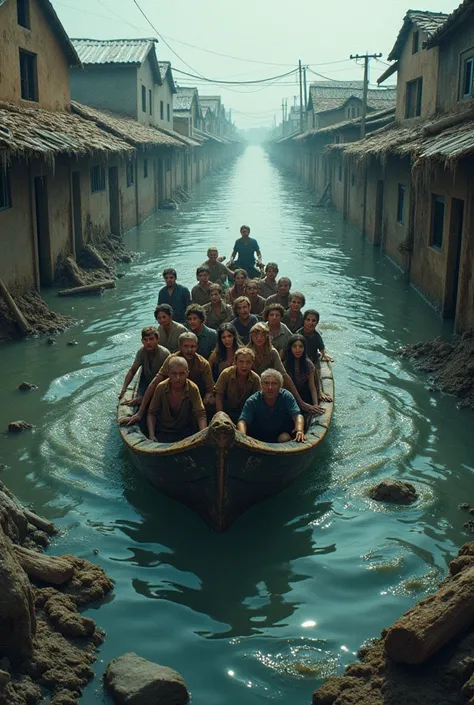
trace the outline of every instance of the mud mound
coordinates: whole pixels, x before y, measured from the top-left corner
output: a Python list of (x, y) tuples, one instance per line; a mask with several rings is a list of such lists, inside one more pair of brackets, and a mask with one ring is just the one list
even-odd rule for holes
[(415, 360), (415, 367), (430, 374), (433, 386), (445, 393), (452, 394), (461, 398), (459, 406), (464, 407), (474, 408), (474, 336), (472, 332), (468, 332), (460, 336), (454, 336), (448, 341), (441, 337), (428, 341), (406, 346), (397, 352), (400, 356)]
[[(312, 705), (465, 705), (473, 702), (474, 685), (474, 630), (468, 621), (456, 637), (423, 664), (415, 666), (393, 662), (387, 655), (385, 649), (385, 640), (389, 630), (383, 630), (381, 638), (361, 648), (358, 654), (360, 662), (349, 665), (346, 669), (344, 676), (333, 678), (313, 693)], [(474, 543), (468, 543), (460, 550), (458, 558), (450, 563), (450, 575), (441, 586), (451, 586), (460, 572), (470, 570), (474, 564)], [(425, 605), (431, 599), (437, 598), (424, 598)]]
[(132, 261), (133, 253), (127, 249), (120, 239), (111, 236), (99, 241), (88, 243), (83, 249), (76, 261), (71, 255), (64, 256), (58, 263), (56, 267), (55, 286), (62, 288), (66, 288), (89, 285), (108, 279), (114, 279), (116, 263), (120, 262), (127, 263)]
[[(56, 313), (49, 308), (46, 303), (40, 296), (37, 291), (33, 289), (25, 293), (14, 295), (15, 302), (21, 311), (28, 323), (34, 333), (51, 335), (63, 331), (72, 324), (72, 318)], [(22, 337), (12, 316), (3, 299), (0, 296), (0, 341), (15, 339)]]

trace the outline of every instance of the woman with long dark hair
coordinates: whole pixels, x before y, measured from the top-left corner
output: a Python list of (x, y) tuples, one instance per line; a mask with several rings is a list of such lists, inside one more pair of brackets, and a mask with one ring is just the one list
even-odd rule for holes
[(234, 273), (234, 285), (228, 290), (226, 300), (232, 306), (234, 302), (238, 297), (245, 295), (245, 288), (248, 277), (247, 272), (242, 269), (236, 269)]
[(242, 342), (236, 328), (230, 323), (222, 323), (217, 330), (217, 341), (216, 346), (209, 356), (209, 363), (216, 382), (221, 372), (228, 367), (234, 364), (235, 352), (242, 346)]
[(289, 339), (284, 366), (288, 374), (292, 380), (302, 400), (308, 404), (318, 406), (319, 401), (315, 383), (315, 367), (313, 363), (309, 358), (307, 354), (307, 345), (305, 337), (299, 334), (295, 334)]

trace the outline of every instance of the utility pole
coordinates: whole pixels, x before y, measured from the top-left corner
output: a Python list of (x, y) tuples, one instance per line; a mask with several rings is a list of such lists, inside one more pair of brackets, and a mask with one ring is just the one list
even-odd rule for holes
[(300, 133), (303, 133), (303, 93), (302, 70), (302, 66), (301, 59), (299, 59), (299, 81), (300, 103)]
[(377, 59), (383, 55), (380, 53), (370, 55), (367, 53), (364, 55), (350, 55), (350, 59), (358, 60), (359, 59), (364, 59), (364, 76), (363, 99), (362, 109), (361, 128), (361, 140), (366, 136), (366, 125), (367, 107), (367, 103), (369, 80), (368, 76), (369, 64), (370, 59)]
[(282, 135), (286, 134), (285, 133), (285, 102), (283, 98), (282, 100)]
[(307, 107), (307, 78), (306, 71), (307, 73), (307, 68), (306, 65), (303, 69), (304, 85), (304, 105), (305, 113), (306, 115)]

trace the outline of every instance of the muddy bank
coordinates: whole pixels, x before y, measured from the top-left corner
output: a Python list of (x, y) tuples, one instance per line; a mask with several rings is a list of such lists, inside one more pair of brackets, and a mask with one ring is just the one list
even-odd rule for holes
[[(63, 256), (57, 263), (54, 286), (61, 290), (74, 287), (88, 286), (105, 280), (109, 281), (117, 279), (116, 263), (128, 263), (132, 261), (133, 254), (124, 245), (120, 239), (111, 236), (99, 242), (87, 244), (76, 261), (72, 255)], [(51, 310), (35, 289), (20, 293), (11, 288), (10, 294), (33, 335), (53, 335), (67, 329), (74, 322), (71, 317), (58, 314)], [(0, 295), (0, 342), (11, 340), (20, 339), (23, 335), (14, 314)]]
[(468, 332), (460, 336), (454, 336), (449, 340), (439, 337), (433, 340), (405, 346), (397, 352), (402, 357), (413, 359), (416, 368), (429, 373), (433, 387), (443, 392), (454, 395), (460, 398), (459, 407), (474, 408), (474, 332)]
[[(474, 705), (474, 577), (474, 542), (463, 545), (457, 558), (449, 564), (449, 577), (441, 584), (438, 592), (420, 601), (389, 629), (383, 631), (382, 636), (371, 644), (361, 648), (358, 654), (361, 661), (347, 666), (344, 676), (332, 678), (313, 694), (312, 705)], [(388, 656), (387, 651), (397, 657), (397, 662)], [(417, 665), (412, 665), (420, 659), (426, 659)], [(406, 659), (412, 663), (399, 662)], [(423, 637), (418, 644), (417, 637)]]
[(80, 610), (90, 603), (103, 599), (112, 589), (113, 585), (102, 569), (86, 560), (67, 555), (56, 557), (42, 553), (56, 531), (54, 525), (22, 507), (4, 485), (0, 483), (0, 642), (0, 705), (35, 705), (49, 695), (51, 705), (75, 705), (84, 687), (93, 676), (91, 665), (95, 660), (97, 646), (102, 643), (104, 635), (93, 620), (82, 616)]

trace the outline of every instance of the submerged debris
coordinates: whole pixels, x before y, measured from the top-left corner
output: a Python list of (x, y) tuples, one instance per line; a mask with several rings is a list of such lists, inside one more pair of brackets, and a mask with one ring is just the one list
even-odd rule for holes
[(414, 485), (410, 483), (397, 480), (390, 478), (386, 478), (378, 484), (369, 488), (368, 493), (371, 498), (377, 501), (398, 504), (412, 504), (418, 498), (418, 494)]

